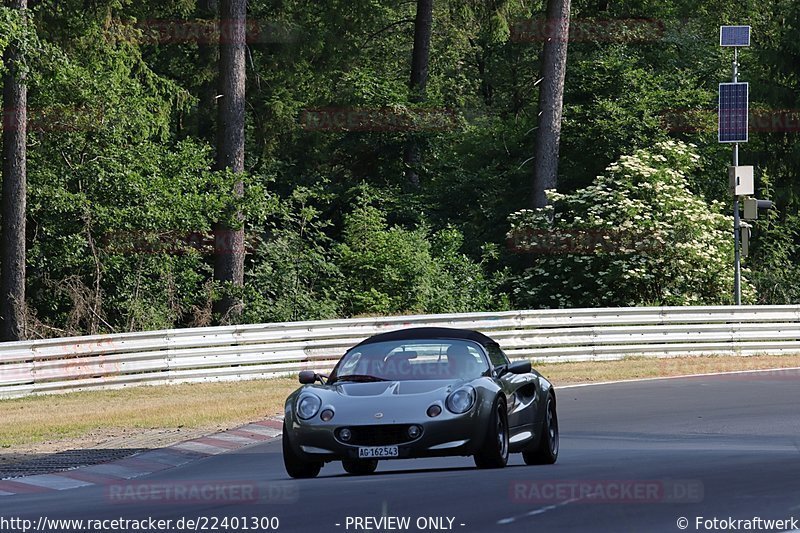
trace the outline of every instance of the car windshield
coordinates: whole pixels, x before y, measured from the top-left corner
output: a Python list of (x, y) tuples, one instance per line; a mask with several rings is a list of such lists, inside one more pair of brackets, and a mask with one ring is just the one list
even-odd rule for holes
[(355, 381), (360, 382), (453, 379), (473, 379), (485, 374), (489, 368), (485, 357), (480, 347), (472, 341), (440, 339), (424, 340), (415, 339), (375, 343), (359, 346), (347, 352), (340, 361), (331, 377), (331, 381)]

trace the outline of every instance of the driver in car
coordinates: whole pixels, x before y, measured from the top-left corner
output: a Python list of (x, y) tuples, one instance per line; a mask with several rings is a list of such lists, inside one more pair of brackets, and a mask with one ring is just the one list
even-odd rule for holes
[(448, 370), (451, 377), (463, 379), (473, 379), (481, 374), (483, 370), (473, 354), (469, 350), (467, 346), (460, 343), (449, 346), (446, 353), (447, 354)]

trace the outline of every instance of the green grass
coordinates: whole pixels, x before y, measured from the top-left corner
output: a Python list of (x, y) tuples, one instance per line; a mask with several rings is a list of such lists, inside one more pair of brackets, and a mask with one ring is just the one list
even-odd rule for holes
[(296, 379), (279, 379), (224, 383), (212, 383), (128, 388), (120, 390), (96, 391), (40, 396), (0, 401), (0, 447), (7, 448), (50, 441), (83, 437), (91, 433), (98, 433), (98, 439), (102, 439), (102, 431), (149, 429), (206, 429), (210, 431), (232, 427), (279, 413), (287, 395), (299, 385)]

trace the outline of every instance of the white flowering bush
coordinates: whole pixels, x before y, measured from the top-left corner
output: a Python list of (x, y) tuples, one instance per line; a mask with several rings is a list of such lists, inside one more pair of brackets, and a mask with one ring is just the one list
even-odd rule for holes
[[(675, 141), (666, 141), (621, 158), (610, 166), (590, 186), (567, 195), (549, 191), (550, 205), (543, 209), (518, 211), (509, 217), (511, 227), (508, 236), (518, 251), (531, 254), (531, 266), (515, 279), (514, 294), (517, 305), (548, 308), (653, 305), (706, 305), (731, 303), (733, 290), (733, 258), (732, 217), (722, 214), (725, 206), (718, 202), (710, 204), (687, 188), (688, 178), (697, 167), (699, 158), (694, 152), (694, 146)], [(752, 287), (743, 280), (743, 299), (750, 301), (755, 298)]]

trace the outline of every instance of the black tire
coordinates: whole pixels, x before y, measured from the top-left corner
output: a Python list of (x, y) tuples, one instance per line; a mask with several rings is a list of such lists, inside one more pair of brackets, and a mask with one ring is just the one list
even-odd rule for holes
[(536, 465), (553, 464), (557, 461), (559, 449), (559, 431), (555, 397), (552, 393), (548, 393), (545, 410), (545, 415), (542, 425), (542, 435), (536, 449), (529, 451), (523, 451), (523, 459), (527, 465)]
[(363, 460), (354, 459), (356, 460), (343, 460), (342, 465), (345, 471), (353, 475), (368, 475), (373, 473), (376, 471), (378, 464), (378, 460), (371, 459)]
[(476, 467), (480, 469), (502, 468), (506, 466), (508, 460), (509, 450), (509, 439), (508, 422), (505, 403), (498, 399), (493, 406), (489, 426), (485, 440), (481, 448), (473, 457)]
[(282, 439), (283, 457), (285, 469), (287, 473), (290, 477), (299, 479), (306, 478), (313, 478), (318, 475), (323, 465), (323, 462), (307, 461), (297, 455), (292, 448), (290, 444), (286, 425), (284, 421)]

